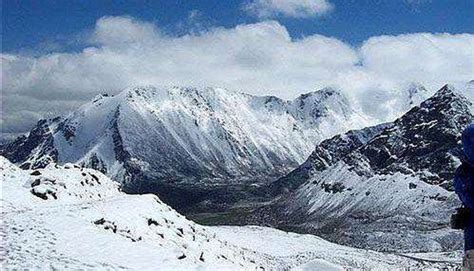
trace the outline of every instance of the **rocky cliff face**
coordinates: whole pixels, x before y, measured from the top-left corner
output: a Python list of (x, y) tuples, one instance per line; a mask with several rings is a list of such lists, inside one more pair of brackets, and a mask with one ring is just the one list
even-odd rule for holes
[(50, 163), (57, 161), (58, 157), (58, 152), (54, 145), (54, 140), (53, 136), (54, 128), (60, 120), (60, 118), (49, 120), (40, 120), (32, 130), (26, 135), (21, 136), (11, 142), (1, 146), (1, 152), (5, 157), (9, 157), (12, 162), (20, 164), (23, 169), (44, 167)]
[(460, 234), (449, 229), (448, 225), (449, 217), (455, 207), (460, 205), (456, 195), (451, 191), (453, 174), (463, 156), (459, 142), (462, 129), (474, 121), (471, 102), (449, 86), (445, 86), (432, 97), (414, 108), (393, 122), (338, 135), (319, 144), (304, 163), (286, 176), (273, 183), (271, 187), (274, 195), (280, 195), (280, 199), (269, 206), (264, 207), (255, 212), (253, 219), (282, 227), (300, 231), (321, 234), (331, 239), (342, 243), (384, 250), (422, 251), (451, 249), (460, 245)]

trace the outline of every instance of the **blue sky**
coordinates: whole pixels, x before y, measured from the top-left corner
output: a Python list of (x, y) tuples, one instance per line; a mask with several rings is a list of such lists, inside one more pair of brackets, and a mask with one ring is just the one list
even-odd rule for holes
[[(272, 95), (291, 100), (298, 95), (326, 87), (336, 87), (369, 114), (386, 120), (396, 112), (393, 105), (403, 101), (404, 96), (413, 84), (422, 85), (433, 92), (446, 83), (463, 83), (474, 79), (474, 25), (472, 21), (474, 9), (472, 0), (256, 0), (234, 1), (215, 0), (119, 1), (55, 1), (3, 0), (2, 5), (2, 22), (1, 87), (2, 95), (1, 138), (25, 132), (40, 118), (56, 116), (69, 112), (103, 92), (115, 94), (130, 86), (143, 85), (173, 85), (222, 87), (255, 95)], [(370, 97), (383, 97), (377, 103), (371, 102)]]
[[(198, 23), (206, 27), (215, 26), (232, 27), (238, 24), (254, 23), (262, 19), (245, 12), (242, 8), (246, 1), (220, 1), (214, 0), (184, 1), (55, 1), (7, 0), (2, 2), (3, 37), (2, 42), (4, 52), (15, 52), (23, 49), (48, 48), (54, 45), (61, 44), (62, 49), (67, 51), (82, 48), (80, 42), (76, 42), (78, 34), (92, 30), (97, 20), (104, 16), (118, 16), (127, 15), (148, 22), (152, 22), (171, 35), (180, 35), (189, 31), (192, 26), (188, 24), (189, 15), (193, 12), (198, 12)], [(351, 44), (358, 44), (372, 36), (420, 32), (474, 33), (474, 1), (470, 0), (332, 0), (334, 9), (324, 15), (307, 18), (293, 18), (286, 16), (276, 16), (272, 17), (285, 26), (293, 38), (298, 38), (316, 33), (337, 38)]]

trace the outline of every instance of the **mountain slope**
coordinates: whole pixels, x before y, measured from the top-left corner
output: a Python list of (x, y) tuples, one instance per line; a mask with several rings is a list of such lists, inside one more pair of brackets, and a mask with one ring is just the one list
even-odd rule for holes
[(451, 191), (453, 175), (462, 154), (459, 142), (462, 129), (474, 121), (471, 102), (449, 86), (445, 86), (432, 97), (393, 122), (346, 133), (324, 141), (316, 147), (305, 163), (286, 176), (272, 184), (272, 193), (282, 196), (278, 201), (257, 211), (254, 218), (258, 221), (267, 221), (271, 218), (271, 224), (287, 229), (318, 234), (338, 242), (381, 250), (398, 251), (438, 251), (451, 249), (461, 246), (461, 232), (450, 230), (448, 224), (450, 214), (460, 205), (456, 195)]
[[(223, 201), (239, 196), (240, 191), (265, 183), (288, 172), (306, 159), (314, 145), (322, 139), (352, 128), (365, 126), (370, 120), (357, 113), (342, 94), (332, 89), (325, 89), (303, 95), (292, 101), (285, 101), (275, 97), (257, 97), (216, 88), (146, 87), (134, 87), (126, 90), (114, 97), (101, 95), (64, 119), (43, 120), (27, 135), (10, 144), (2, 146), (0, 153), (23, 168), (39, 168), (52, 161), (60, 163), (74, 162), (97, 169), (125, 184), (124, 189), (133, 193), (153, 192), (158, 194), (166, 201), (177, 207), (183, 207), (191, 202), (209, 200), (209, 189), (219, 195), (224, 194)], [(246, 185), (251, 187), (242, 189)]]
[(443, 268), (459, 266), (460, 253), (400, 256), (350, 248), (330, 243), (317, 237), (301, 235), (260, 227), (203, 227), (188, 220), (152, 195), (128, 195), (120, 191), (119, 185), (97, 171), (70, 164), (59, 166), (53, 163), (40, 170), (22, 170), (0, 156), (0, 166), (2, 177), (2, 223), (0, 229), (1, 242), (0, 251), (2, 268), (7, 270), (26, 269), (134, 269), (147, 270), (151, 269), (170, 270), (286, 270), (294, 268), (309, 268), (339, 270), (351, 268), (389, 270), (396, 268)]
[(148, 268), (156, 264), (165, 269), (221, 266), (255, 269), (259, 266), (268, 268), (278, 262), (263, 255), (228, 244), (216, 238), (213, 232), (186, 219), (152, 195), (127, 195), (119, 191), (119, 185), (97, 171), (68, 164), (64, 166), (50, 165), (43, 169), (32, 171), (23, 171), (1, 157), (3, 195), (2, 200), (2, 216), (4, 220), (2, 230), (6, 259), (2, 266), (12, 268), (101, 268), (123, 269), (128, 268)]

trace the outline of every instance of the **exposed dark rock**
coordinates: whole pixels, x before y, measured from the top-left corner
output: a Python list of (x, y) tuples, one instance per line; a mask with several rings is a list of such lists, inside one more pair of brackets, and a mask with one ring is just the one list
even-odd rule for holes
[(36, 170), (32, 172), (31, 171), (30, 175), (35, 176), (41, 175), (41, 172), (37, 170)]
[(94, 222), (95, 225), (101, 225), (105, 223), (106, 222), (105, 218), (101, 218), (95, 221)]
[(48, 198), (47, 193), (42, 193), (38, 192), (34, 189), (31, 189), (30, 192), (34, 195), (44, 200), (47, 200)]
[(382, 131), (393, 126), (391, 123), (387, 123), (359, 130), (353, 130), (343, 135), (337, 135), (330, 139), (324, 141), (318, 145), (306, 161), (300, 166), (287, 175), (272, 183), (270, 187), (270, 191), (274, 195), (287, 191), (292, 191), (309, 179), (313, 171), (321, 171), (337, 161), (345, 159), (353, 151), (367, 143)]
[[(56, 149), (54, 147), (53, 141), (54, 141), (52, 132), (49, 125), (60, 122), (58, 118), (55, 119), (45, 119), (38, 121), (28, 135), (21, 136), (12, 142), (0, 146), (0, 154), (13, 163), (18, 163), (22, 169), (35, 169), (44, 167), (52, 162), (56, 162), (58, 154)], [(33, 154), (34, 152), (36, 159), (29, 159)], [(25, 161), (33, 161), (31, 163)]]
[(203, 254), (204, 254), (203, 251), (200, 255), (199, 260), (203, 262), (205, 262), (205, 260)]
[(99, 178), (94, 174), (90, 173), (92, 174), (90, 174), (93, 179), (98, 182), (99, 182)]
[(40, 185), (41, 181), (40, 179), (38, 179), (34, 180), (31, 184), (31, 187), (34, 187)]
[(159, 224), (157, 221), (151, 218), (150, 217), (147, 221), (147, 222), (149, 226), (152, 225), (158, 226)]
[(52, 191), (48, 189), (44, 192), (40, 192), (36, 189), (34, 188), (30, 190), (31, 193), (36, 196), (44, 200), (48, 200), (49, 199), (48, 195), (51, 195), (54, 199), (58, 199), (57, 198), (56, 192)]

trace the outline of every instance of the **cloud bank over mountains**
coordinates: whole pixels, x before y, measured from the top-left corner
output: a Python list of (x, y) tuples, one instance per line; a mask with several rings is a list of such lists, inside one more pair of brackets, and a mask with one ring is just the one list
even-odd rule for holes
[[(329, 86), (341, 88), (356, 102), (376, 93), (383, 94), (389, 99), (396, 98), (400, 90), (415, 82), (434, 90), (447, 82), (464, 82), (474, 79), (474, 34), (420, 33), (372, 37), (356, 47), (334, 38), (316, 35), (293, 40), (284, 26), (275, 21), (267, 21), (228, 28), (215, 27), (205, 31), (181, 36), (166, 35), (154, 24), (127, 17), (103, 17), (97, 21), (95, 28), (87, 37), (87, 46), (79, 52), (53, 53), (36, 56), (20, 54), (1, 54), (2, 74), (2, 134), (25, 132), (39, 117), (49, 114), (58, 114), (72, 109), (100, 92), (117, 93), (129, 85), (169, 85), (218, 86), (258, 95), (274, 95), (284, 98), (292, 98), (299, 94)], [(377, 113), (388, 109), (386, 104), (380, 104)], [(263, 3), (277, 1), (257, 1)]]

